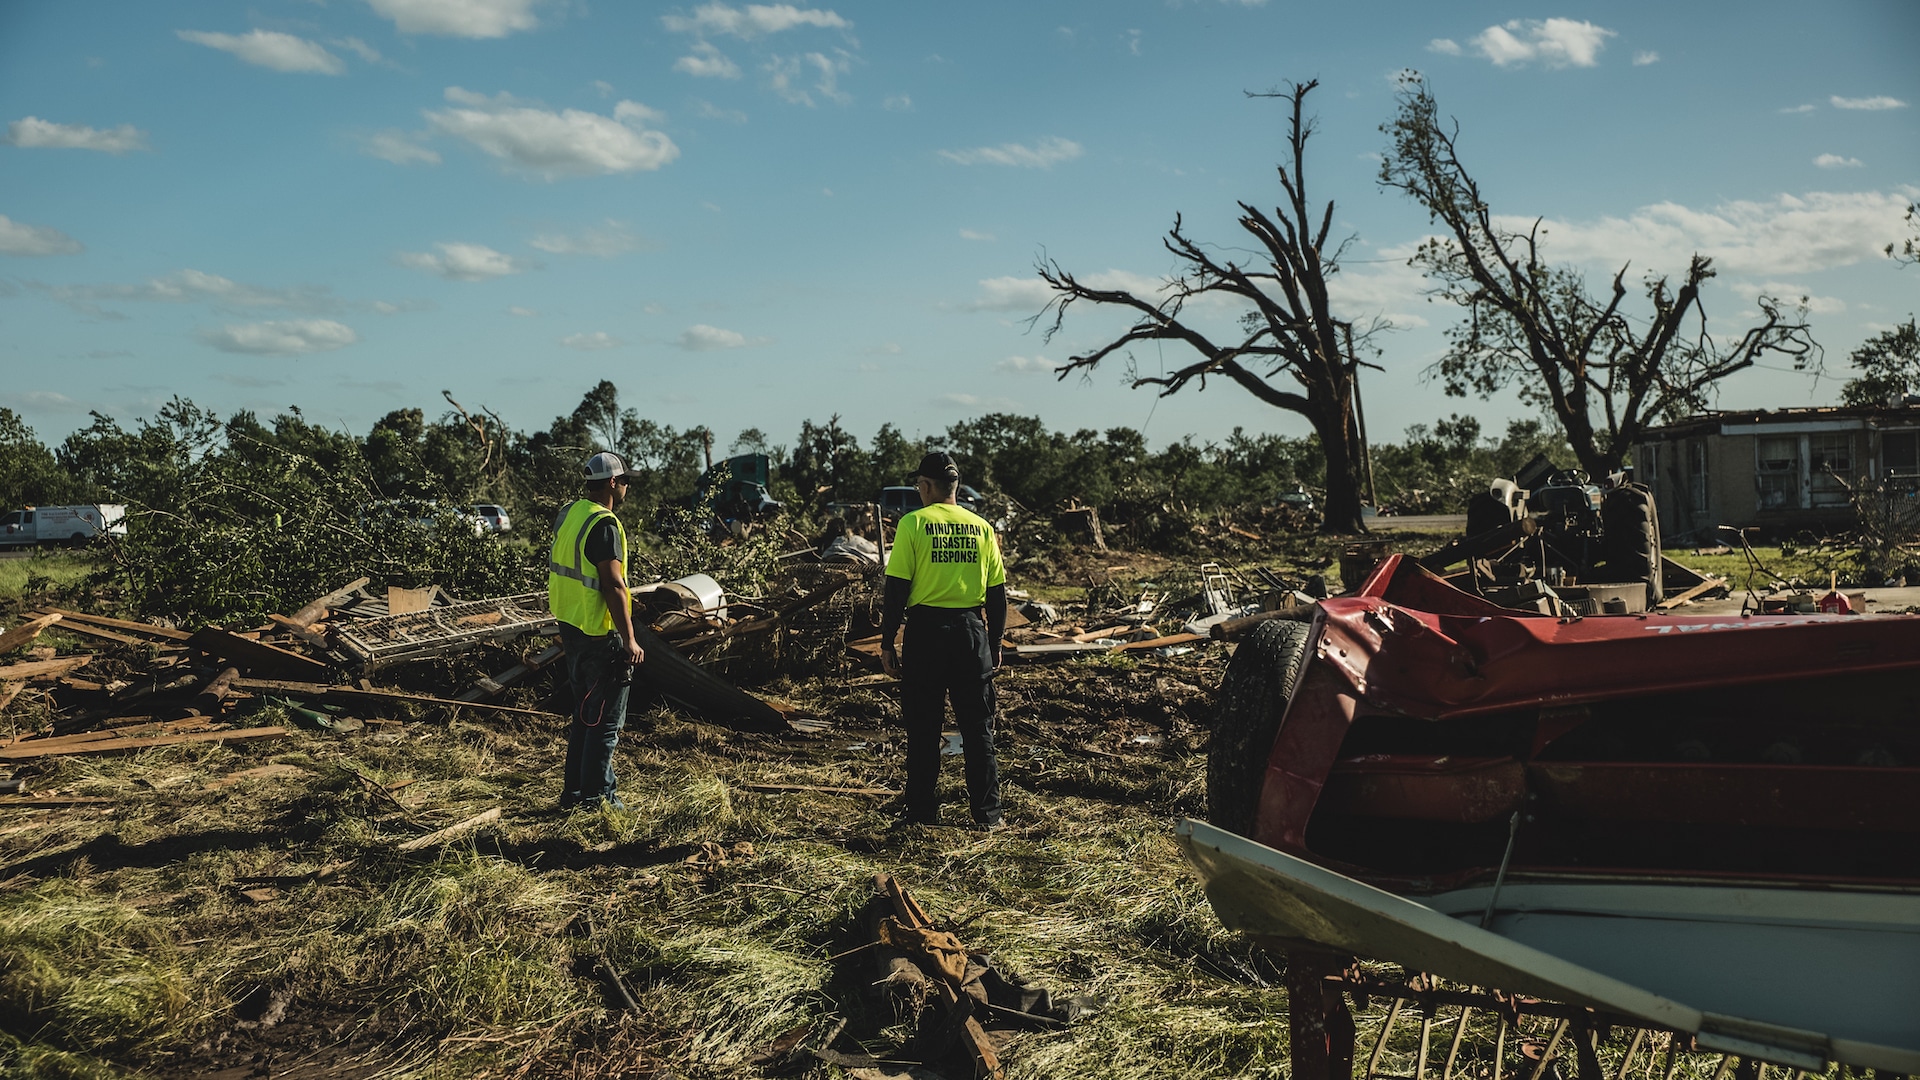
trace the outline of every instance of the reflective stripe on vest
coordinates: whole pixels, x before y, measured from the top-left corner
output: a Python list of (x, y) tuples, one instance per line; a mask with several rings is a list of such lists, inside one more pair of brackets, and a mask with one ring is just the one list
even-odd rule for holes
[(585, 542), (591, 528), (604, 518), (614, 520), (619, 546), (617, 557), (624, 568), (627, 558), (627, 544), (623, 526), (611, 512), (589, 500), (577, 500), (568, 510), (556, 532), (550, 553), (548, 587), (550, 608), (557, 619), (575, 626), (591, 636), (598, 636), (612, 629), (613, 621), (601, 591), (597, 568), (587, 561), (584, 550)]

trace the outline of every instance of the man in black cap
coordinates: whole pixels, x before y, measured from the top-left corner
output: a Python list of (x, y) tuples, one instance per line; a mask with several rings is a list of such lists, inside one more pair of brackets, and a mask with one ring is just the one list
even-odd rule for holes
[[(1004, 567), (992, 525), (957, 503), (959, 471), (950, 454), (935, 451), (925, 456), (913, 476), (923, 507), (900, 518), (888, 563), (881, 631), (883, 668), (903, 681), (902, 714), (908, 737), (903, 820), (909, 823), (937, 824), (942, 721), (949, 699), (962, 737), (969, 805), (975, 824), (998, 828), (1002, 820), (993, 732), (996, 707), (993, 677), (1000, 663), (1006, 607)], [(895, 655), (894, 638), (904, 616), (906, 628), (902, 655)]]

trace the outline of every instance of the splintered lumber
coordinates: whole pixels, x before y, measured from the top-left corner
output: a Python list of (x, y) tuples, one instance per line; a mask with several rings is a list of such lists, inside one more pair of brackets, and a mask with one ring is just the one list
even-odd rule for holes
[(26, 685), (24, 681), (0, 681), (0, 710), (4, 710)]
[(286, 618), (289, 622), (301, 626), (308, 626), (324, 618), (332, 608), (342, 603), (358, 590), (371, 583), (369, 577), (361, 577), (341, 588), (317, 598)]
[(148, 645), (152, 642), (72, 619), (65, 619), (62, 632), (79, 634), (91, 638), (126, 645)]
[(186, 641), (191, 635), (186, 632), (168, 627), (156, 626), (151, 624), (49, 607), (38, 609), (45, 613), (61, 615), (71, 629), (73, 624), (82, 623), (94, 626), (127, 631), (150, 638), (157, 638), (169, 641)]
[(0, 681), (7, 681), (60, 676), (84, 666), (92, 659), (92, 653), (41, 661), (28, 661), (0, 667)]
[(277, 737), (288, 733), (287, 727), (267, 727), (189, 733), (139, 738), (107, 739), (70, 743), (47, 740), (40, 742), (32, 741), (0, 749), (0, 761), (24, 760), (43, 757), (142, 749), (194, 742), (218, 742)]
[(0, 634), (0, 655), (30, 643), (46, 628), (61, 620), (62, 616), (56, 613), (38, 617)]
[(236, 690), (277, 693), (305, 699), (324, 698), (340, 702), (403, 703), (426, 706), (442, 706), (544, 718), (553, 718), (556, 714), (535, 710), (411, 694), (404, 692), (277, 680), (240, 678), (233, 680), (232, 688)]
[(458, 823), (397, 845), (396, 852), (411, 853), (448, 842), (483, 825), (499, 820), (502, 815), (501, 808), (495, 807)]
[(1723, 577), (1710, 576), (1697, 584), (1676, 595), (1667, 598), (1656, 604), (1656, 610), (1664, 611), (1676, 607), (1708, 592), (1726, 586), (1728, 579)]
[(638, 674), (649, 686), (682, 703), (705, 719), (739, 730), (772, 733), (791, 729), (787, 718), (775, 707), (695, 665), (668, 643), (643, 625), (635, 625), (635, 634), (646, 656)]
[(472, 702), (494, 697), (561, 657), (563, 653), (562, 646), (555, 644), (543, 650), (534, 657), (494, 676), (482, 678), (456, 696), (456, 700)]
[(294, 652), (242, 637), (230, 631), (207, 627), (196, 632), (186, 641), (190, 647), (247, 669), (310, 676), (322, 676), (332, 673), (329, 665)]

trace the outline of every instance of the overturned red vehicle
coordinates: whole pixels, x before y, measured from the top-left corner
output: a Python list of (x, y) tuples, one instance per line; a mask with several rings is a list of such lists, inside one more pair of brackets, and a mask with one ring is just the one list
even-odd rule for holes
[(1270, 623), (1239, 648), (1225, 680), (1208, 781), (1211, 823), (1183, 825), (1182, 840), (1227, 925), (1291, 946), (1378, 957), (1451, 978), (1585, 1003), (1805, 1069), (1840, 1061), (1911, 1073), (1920, 1062), (1920, 617), (1618, 615), (1557, 617), (1497, 607), (1391, 555), (1355, 593), (1322, 601), (1311, 625)]

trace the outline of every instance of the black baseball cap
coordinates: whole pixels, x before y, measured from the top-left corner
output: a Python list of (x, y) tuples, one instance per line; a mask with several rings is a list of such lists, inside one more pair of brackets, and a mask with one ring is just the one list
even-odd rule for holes
[(946, 452), (934, 452), (925, 454), (912, 476), (934, 479), (957, 480), (960, 474), (957, 466), (951, 454)]

